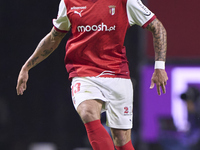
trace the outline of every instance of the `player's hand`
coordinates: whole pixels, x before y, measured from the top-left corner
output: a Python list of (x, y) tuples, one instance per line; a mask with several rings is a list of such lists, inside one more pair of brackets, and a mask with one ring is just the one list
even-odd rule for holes
[(17, 90), (17, 95), (23, 95), (23, 92), (26, 90), (27, 86), (26, 85), (29, 77), (28, 72), (28, 71), (22, 68), (19, 74), (17, 83), (16, 92)]
[(163, 93), (165, 94), (166, 92), (166, 87), (165, 87), (167, 83), (168, 77), (166, 71), (163, 69), (155, 69), (151, 79), (151, 82), (150, 89), (153, 89), (155, 84), (156, 84), (158, 95), (161, 95), (161, 93), (160, 86), (161, 88)]

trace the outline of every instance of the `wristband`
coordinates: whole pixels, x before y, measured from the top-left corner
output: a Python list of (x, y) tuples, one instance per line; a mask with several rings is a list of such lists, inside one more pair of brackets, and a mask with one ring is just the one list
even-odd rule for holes
[(155, 61), (155, 64), (154, 69), (165, 69), (165, 61)]

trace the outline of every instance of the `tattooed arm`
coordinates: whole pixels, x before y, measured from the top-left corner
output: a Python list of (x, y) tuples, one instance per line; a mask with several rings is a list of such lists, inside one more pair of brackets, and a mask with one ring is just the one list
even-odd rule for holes
[(66, 33), (59, 32), (52, 28), (51, 32), (44, 37), (40, 42), (34, 52), (30, 57), (25, 63), (22, 67), (18, 77), (17, 88), (16, 86), (17, 93), (18, 95), (22, 95), (24, 91), (25, 89), (26, 91), (26, 84), (28, 80), (28, 71), (42, 61), (48, 57), (58, 46), (63, 38), (66, 34)]
[(24, 69), (29, 70), (48, 57), (58, 46), (65, 35), (66, 33), (59, 32), (57, 31), (53, 28), (52, 28), (51, 32), (48, 34), (41, 40), (36, 49), (29, 59), (26, 62), (23, 67)]
[[(166, 31), (164, 27), (161, 22), (157, 19), (156, 19), (150, 23), (147, 27), (148, 30), (152, 32), (153, 36), (153, 40), (155, 55), (155, 61), (160, 61), (165, 62), (166, 58), (167, 44), (167, 36)], [(154, 88), (154, 84), (156, 84), (158, 95), (161, 95), (160, 86), (162, 89), (163, 93), (166, 93), (166, 89), (165, 87), (167, 83), (168, 77), (166, 72), (165, 69), (155, 69), (151, 79), (151, 82), (150, 89), (152, 89)]]
[(165, 61), (166, 59), (167, 43), (167, 36), (166, 31), (164, 27), (161, 22), (157, 19), (156, 19), (150, 23), (147, 27), (148, 30), (152, 32), (153, 36), (153, 40), (155, 53), (155, 60), (158, 61)]

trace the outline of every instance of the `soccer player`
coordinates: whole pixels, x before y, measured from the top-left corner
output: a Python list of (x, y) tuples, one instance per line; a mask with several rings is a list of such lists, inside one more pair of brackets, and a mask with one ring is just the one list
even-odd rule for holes
[[(129, 27), (136, 24), (152, 32), (155, 52), (155, 69), (151, 81), (150, 90), (156, 85), (158, 94), (161, 95), (161, 89), (165, 94), (165, 86), (168, 79), (165, 69), (166, 50), (167, 46), (166, 31), (162, 24), (157, 18), (154, 13), (149, 10), (140, 0), (61, 0), (57, 18), (53, 20), (53, 29), (41, 41), (34, 52), (23, 66), (19, 74), (17, 86), (17, 94), (21, 96), (26, 88), (29, 70), (49, 56), (57, 47), (67, 32), (71, 29), (71, 36), (66, 45), (65, 65), (69, 74), (69, 78), (72, 82), (71, 90), (73, 103), (85, 126), (89, 140), (94, 150), (114, 150), (114, 146), (118, 150), (134, 150), (131, 141), (131, 134), (133, 111), (133, 90), (130, 78), (125, 48), (123, 45), (126, 32)], [(103, 126), (100, 121), (100, 113), (106, 110), (107, 124), (111, 130), (113, 141)]]

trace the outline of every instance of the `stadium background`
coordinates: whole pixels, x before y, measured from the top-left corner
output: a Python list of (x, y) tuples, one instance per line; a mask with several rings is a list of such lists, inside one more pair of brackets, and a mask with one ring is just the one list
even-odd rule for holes
[[(21, 67), (34, 50), (38, 43), (52, 28), (52, 19), (56, 17), (58, 8), (59, 0), (54, 1), (40, 0), (30, 1), (20, 0), (14, 1), (0, 1), (0, 41), (1, 45), (0, 56), (0, 150), (30, 150), (32, 144), (37, 143), (55, 144), (57, 150), (72, 150), (78, 147), (89, 147), (84, 127), (73, 107), (70, 94), (70, 84), (67, 73), (64, 66), (65, 44), (69, 35), (66, 36), (56, 51), (46, 60), (36, 67), (31, 70), (28, 83), (28, 88), (23, 96), (17, 96), (15, 90), (18, 74)], [(200, 53), (199, 48), (200, 47), (199, 36), (200, 31), (199, 24), (199, 8), (200, 2), (193, 0), (189, 1), (183, 0), (170, 1), (166, 0), (143, 0), (144, 3), (153, 11), (166, 27), (168, 35), (168, 49), (167, 64), (172, 66), (181, 65), (192, 65), (199, 66)], [(127, 48), (127, 55), (130, 65), (131, 76), (133, 80), (135, 89), (134, 95), (135, 99), (134, 106), (134, 127), (133, 131), (135, 148), (139, 150), (164, 150), (160, 145), (158, 141), (152, 141), (144, 140), (141, 135), (142, 131), (141, 127), (142, 111), (141, 109), (143, 105), (142, 100), (143, 90), (142, 84), (143, 79), (141, 75), (143, 66), (153, 66), (154, 61), (153, 58), (154, 54), (151, 34), (135, 25), (129, 29), (125, 40), (125, 44)], [(155, 109), (158, 106), (154, 105)]]

